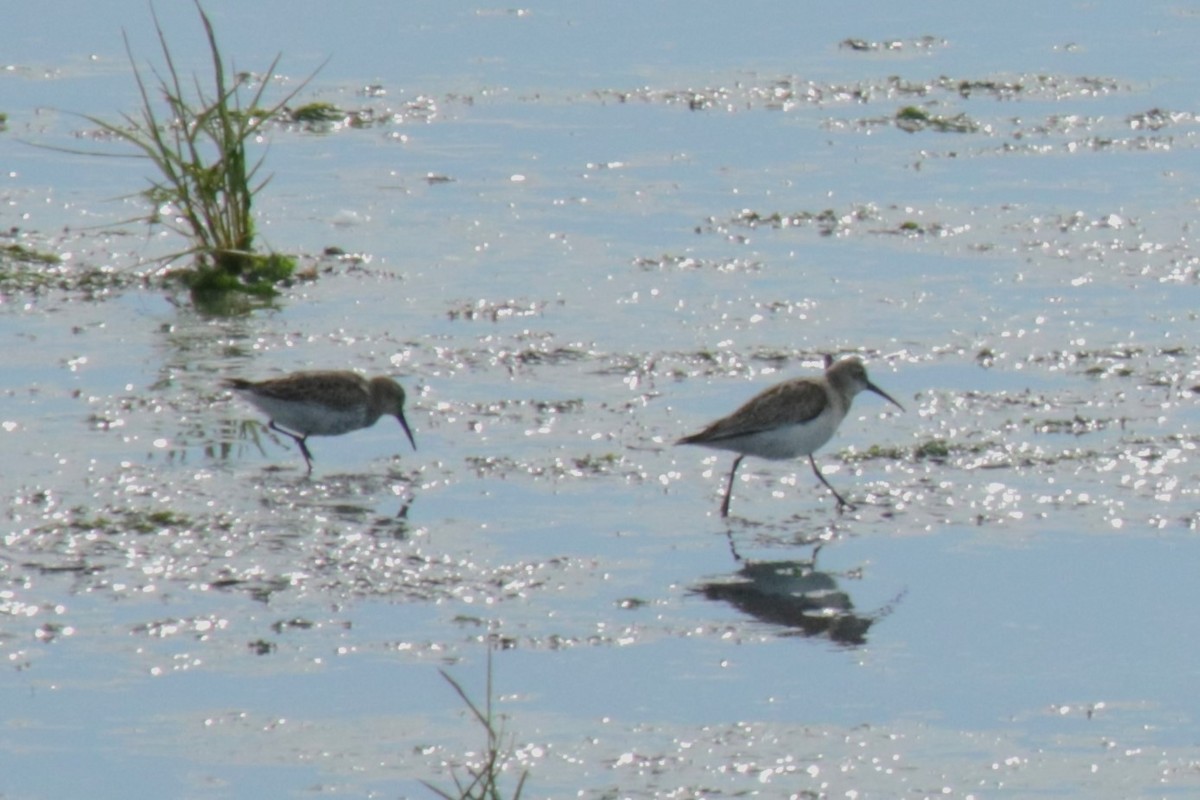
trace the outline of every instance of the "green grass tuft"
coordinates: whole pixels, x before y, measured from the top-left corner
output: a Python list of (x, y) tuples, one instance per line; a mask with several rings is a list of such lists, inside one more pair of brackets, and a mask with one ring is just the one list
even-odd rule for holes
[[(256, 234), (252, 210), (253, 200), (270, 180), (259, 175), (263, 157), (251, 161), (246, 145), (310, 82), (311, 76), (273, 106), (261, 104), (268, 80), (264, 79), (252, 90), (246, 73), (228, 76), (212, 24), (198, 0), (194, 1), (206, 34), (211, 62), (211, 86), (205, 87), (198, 75), (187, 81), (179, 72), (156, 13), (152, 12), (166, 70), (151, 69), (156, 83), (152, 88), (135, 60), (127, 35), (125, 47), (143, 104), (138, 114), (122, 114), (119, 123), (89, 116), (84, 117), (135, 151), (134, 155), (148, 160), (157, 172), (143, 194), (155, 210), (145, 217), (147, 223), (164, 225), (189, 239), (190, 247), (162, 259), (168, 263), (190, 256), (193, 265), (176, 272), (194, 295), (237, 292), (257, 296), (274, 295), (274, 286), (290, 277), (296, 261), (288, 256), (255, 253)], [(262, 74), (273, 75), (279, 60), (278, 55)]]

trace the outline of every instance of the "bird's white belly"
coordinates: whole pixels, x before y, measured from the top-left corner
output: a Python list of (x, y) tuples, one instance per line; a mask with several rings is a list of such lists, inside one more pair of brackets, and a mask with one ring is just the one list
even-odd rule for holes
[(301, 434), (322, 435), (338, 435), (364, 427), (365, 421), (364, 408), (336, 409), (318, 403), (281, 403), (260, 403), (260, 407), (270, 415), (278, 425)]
[(828, 442), (835, 431), (840, 421), (839, 417), (828, 410), (804, 424), (786, 424), (770, 430), (748, 434), (730, 442), (729, 449), (763, 458), (777, 460), (790, 459), (811, 454)]

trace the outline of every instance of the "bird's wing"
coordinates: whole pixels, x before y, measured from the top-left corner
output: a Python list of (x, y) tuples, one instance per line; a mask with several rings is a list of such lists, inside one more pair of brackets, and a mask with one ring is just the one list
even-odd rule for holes
[(700, 432), (681, 440), (685, 443), (703, 443), (768, 431), (785, 425), (806, 423), (818, 416), (824, 409), (828, 401), (823, 386), (807, 379), (797, 379), (771, 387), (752, 398), (730, 415), (716, 421)]
[(318, 404), (323, 402), (336, 407), (341, 407), (366, 403), (369, 399), (369, 390), (363, 381), (346, 380), (346, 376), (340, 373), (300, 373), (295, 375), (259, 383), (254, 388), (257, 394), (284, 401), (308, 402)]

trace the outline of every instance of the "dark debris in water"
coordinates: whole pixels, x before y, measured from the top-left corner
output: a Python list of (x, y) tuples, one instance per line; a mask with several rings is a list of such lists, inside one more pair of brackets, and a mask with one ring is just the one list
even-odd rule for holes
[(317, 624), (312, 620), (301, 618), (293, 618), (285, 620), (278, 620), (271, 625), (271, 629), (278, 634), (291, 630), (310, 630)]
[(471, 456), (466, 459), (467, 464), (479, 478), (490, 477), (505, 478), (520, 475), (537, 479), (546, 479), (556, 481), (611, 475), (639, 478), (643, 475), (640, 470), (632, 466), (627, 459), (617, 453), (600, 453), (572, 457), (548, 456), (536, 461), (529, 461), (506, 456)]
[(1113, 424), (1120, 424), (1120, 422), (1109, 419), (1089, 419), (1077, 414), (1073, 417), (1066, 419), (1051, 419), (1039, 420), (1032, 423), (1033, 430), (1039, 433), (1067, 434), (1075, 436), (1079, 436), (1103, 430)]
[(981, 97), (1003, 100), (1025, 99), (1050, 100), (1101, 96), (1130, 89), (1114, 78), (1036, 73), (1019, 75), (978, 78), (942, 76), (922, 81), (893, 75), (880, 78), (841, 83), (832, 83), (787, 76), (773, 78), (754, 76), (733, 81), (727, 86), (692, 88), (642, 88), (631, 90), (596, 90), (592, 96), (603, 102), (679, 105), (695, 111), (722, 110), (729, 112), (756, 109), (788, 111), (807, 106), (855, 105), (911, 99), (943, 99), (947, 101)]
[(893, 53), (910, 50), (927, 51), (947, 46), (947, 40), (931, 35), (926, 35), (909, 39), (870, 40), (859, 38), (847, 38), (839, 43), (840, 48), (856, 52), (886, 52)]
[[(916, 239), (922, 238), (949, 239), (971, 231), (972, 223), (968, 221), (959, 223), (911, 216), (923, 213), (915, 209), (895, 206), (881, 207), (871, 204), (857, 204), (843, 209), (799, 210), (788, 211), (745, 209), (728, 218), (710, 217), (695, 229), (699, 233), (715, 233), (736, 241), (745, 241), (745, 235), (738, 230), (754, 231), (762, 229), (779, 231), (800, 230), (811, 230), (823, 237), (839, 238), (860, 234), (895, 236)], [(972, 243), (972, 247), (978, 248), (982, 245)]]
[(492, 420), (501, 419), (511, 422), (523, 422), (535, 424), (545, 424), (562, 415), (577, 414), (584, 410), (584, 401), (580, 398), (568, 398), (559, 400), (537, 399), (512, 399), (448, 404), (442, 409), (455, 417), (462, 416), (468, 419), (485, 419)]
[[(990, 252), (1000, 248), (1005, 235), (1020, 231), (1019, 241), (1005, 245), (1015, 251), (1070, 262), (1127, 256), (1130, 262), (1125, 268), (1143, 275), (1151, 268), (1135, 259), (1166, 248), (1146, 244), (1140, 221), (1121, 211), (1051, 213), (1029, 217), (1010, 207), (961, 209), (858, 203), (839, 208), (785, 210), (766, 208), (744, 208), (729, 216), (710, 216), (694, 228), (698, 234), (712, 233), (739, 244), (751, 243), (753, 231), (811, 231), (823, 237), (884, 236), (908, 240), (953, 243), (968, 252)], [(1177, 257), (1162, 271), (1164, 281), (1200, 281), (1200, 264), (1196, 259)], [(995, 220), (995, 227), (981, 226), (978, 219), (984, 214)]]
[(813, 228), (823, 236), (840, 235), (867, 221), (878, 219), (878, 210), (872, 205), (859, 205), (840, 212), (830, 208), (817, 211), (765, 212), (745, 208), (729, 219), (709, 218), (700, 230), (729, 235), (731, 229), (744, 228), (752, 230), (765, 227), (770, 229)]
[(482, 321), (498, 322), (505, 319), (540, 316), (547, 305), (547, 301), (514, 300), (492, 301), (481, 299), (477, 300), (453, 303), (446, 313), (449, 320)]
[(1198, 121), (1195, 113), (1187, 111), (1172, 111), (1156, 107), (1146, 111), (1131, 114), (1126, 117), (1126, 122), (1131, 129), (1157, 131), (1172, 125), (1194, 125)]
[(483, 338), (473, 346), (458, 346), (452, 347), (436, 345), (432, 348), (436, 356), (438, 369), (454, 371), (462, 370), (483, 371), (497, 369), (515, 374), (541, 367), (554, 367), (588, 362), (597, 355), (583, 346), (571, 343), (561, 343), (553, 334), (536, 331), (523, 330), (514, 338), (501, 340), (490, 336)]
[(641, 257), (634, 259), (633, 265), (644, 271), (707, 270), (722, 273), (752, 273), (760, 271), (764, 265), (759, 260), (734, 257), (721, 260), (708, 259), (695, 256), (665, 254), (655, 258)]
[(260, 656), (269, 655), (273, 653), (277, 650), (277, 645), (264, 639), (258, 639), (247, 643), (247, 646), (252, 654)]

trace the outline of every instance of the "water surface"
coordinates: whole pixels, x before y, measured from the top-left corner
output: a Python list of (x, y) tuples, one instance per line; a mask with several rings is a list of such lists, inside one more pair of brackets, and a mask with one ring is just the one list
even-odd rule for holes
[[(259, 200), (261, 234), (318, 276), (286, 289), (274, 308), (235, 318), (209, 318), (142, 277), (178, 242), (136, 224), (145, 165), (30, 146), (110, 147), (78, 113), (110, 117), (137, 107), (120, 31), (140, 60), (158, 63), (153, 27), (144, 3), (28, 11), (27, 31), (4, 34), (3, 212), (7, 241), (65, 258), (50, 286), (5, 259), (0, 314), (8, 384), (0, 399), (5, 515), (0, 571), (0, 757), (5, 797), (430, 796), (421, 780), (451, 786), (450, 766), (475, 759), (484, 737), (439, 668), (483, 702), (490, 635), (495, 702), (512, 743), (507, 787), (527, 768), (527, 796), (638, 797), (790, 796), (1161, 796), (1194, 792), (1196, 554), (1195, 254), (1190, 240), (1196, 170), (1194, 13), (1167, 4), (1011, 5), (963, 13), (953, 4), (878, 4), (842, 9), (674, 3), (504, 9), (453, 3), (336, 7), (314, 3), (212, 9), (223, 48), (240, 69), (263, 69), (278, 52), (281, 93), (326, 62), (301, 99), (330, 101), (370, 124), (272, 128), (266, 153), (273, 180)], [(826, 476), (858, 506), (842, 515), (803, 462), (744, 464), (728, 523), (716, 515), (730, 457), (670, 444), (778, 379), (817, 372), (825, 354), (859, 353), (906, 414), (864, 395), (820, 459)], [(219, 385), (225, 375), (261, 377), (313, 366), (396, 374), (409, 390), (416, 454), (395, 423), (313, 444), (315, 471)], [(191, 8), (158, 9), (179, 63), (200, 69), (205, 55)], [(958, 128), (905, 130), (896, 115), (911, 105)]]

